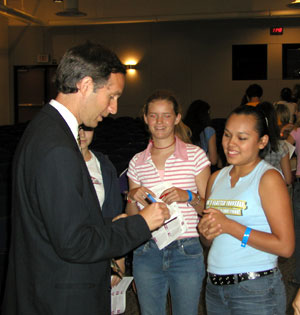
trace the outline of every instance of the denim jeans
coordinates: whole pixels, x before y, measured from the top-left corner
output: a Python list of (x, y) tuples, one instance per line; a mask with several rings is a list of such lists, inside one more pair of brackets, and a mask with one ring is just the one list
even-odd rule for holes
[(296, 265), (294, 277), (296, 282), (300, 284), (300, 182), (296, 182), (294, 183), (293, 192), (293, 210), (294, 216), (295, 236), (295, 241), (296, 241), (294, 254), (296, 262)]
[(207, 315), (286, 315), (286, 299), (285, 290), (280, 271), (278, 270), (272, 274), (252, 280), (248, 280), (235, 284), (221, 286), (212, 284), (209, 278), (207, 279), (206, 296)]
[(170, 289), (172, 304), (172, 315), (197, 315), (200, 294), (205, 273), (205, 268), (203, 260), (203, 252), (202, 247), (198, 238), (185, 238), (187, 239), (176, 240), (160, 251), (155, 243), (152, 239), (134, 251), (133, 264), (133, 273), (136, 285), (138, 297), (142, 315), (162, 315), (166, 313), (166, 298), (168, 290)]

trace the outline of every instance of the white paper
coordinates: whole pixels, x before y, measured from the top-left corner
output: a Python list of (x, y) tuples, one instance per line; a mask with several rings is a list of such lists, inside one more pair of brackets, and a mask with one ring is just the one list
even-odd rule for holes
[(289, 158), (291, 159), (292, 156), (295, 150), (295, 146), (288, 142), (289, 141), (284, 140), (287, 146), (288, 146), (289, 152)]
[[(163, 200), (159, 199), (159, 196), (161, 196), (162, 192), (169, 188), (173, 187), (172, 183), (170, 182), (163, 182), (151, 188), (151, 191), (154, 193), (156, 197), (152, 196), (156, 201), (157, 202), (164, 203)], [(170, 221), (177, 217), (180, 213), (180, 211), (176, 203), (172, 203), (171, 205), (166, 204), (170, 212), (170, 217), (169, 219), (165, 221), (165, 225), (168, 221)]]
[[(157, 230), (151, 233), (154, 241), (155, 241), (159, 249), (161, 250), (175, 240), (184, 233), (187, 229), (187, 225), (180, 210), (175, 202), (170, 205), (166, 205), (170, 212), (170, 218), (165, 221), (164, 225)], [(174, 186), (171, 182), (164, 182), (151, 188), (151, 191), (157, 196), (153, 198), (158, 202), (164, 202), (158, 198), (162, 193), (163, 191)]]
[(152, 237), (155, 242), (160, 250), (162, 249), (178, 238), (180, 236), (187, 230), (187, 226), (184, 220), (182, 215), (181, 214), (172, 220), (170, 220), (166, 223), (160, 228), (152, 233)]
[(133, 279), (133, 277), (123, 277), (119, 284), (111, 288), (111, 315), (120, 314), (124, 313), (126, 308), (126, 292), (129, 286)]

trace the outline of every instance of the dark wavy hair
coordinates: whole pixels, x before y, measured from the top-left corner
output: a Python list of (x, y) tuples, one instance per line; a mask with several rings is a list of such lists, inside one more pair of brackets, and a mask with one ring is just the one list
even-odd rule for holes
[(278, 125), (277, 119), (277, 115), (274, 107), (271, 103), (267, 102), (262, 102), (257, 105), (257, 109), (262, 111), (267, 120), (268, 126), (269, 138), (270, 148), (272, 151), (277, 152), (279, 148), (280, 133), (280, 129)]
[(192, 132), (192, 136), (191, 139), (194, 145), (195, 144), (200, 144), (200, 133), (208, 126), (210, 126), (211, 122), (209, 111), (210, 109), (210, 105), (206, 102), (202, 100), (199, 99), (192, 102), (187, 111), (184, 120), (183, 120), (186, 125), (190, 128)]
[(87, 43), (71, 48), (63, 56), (58, 66), (56, 73), (55, 82), (58, 92), (61, 92), (65, 94), (78, 92), (76, 84), (82, 79), (87, 76), (91, 77), (95, 85), (95, 90), (104, 85), (105, 85), (111, 73), (121, 73), (126, 74), (125, 66), (123, 65), (115, 53), (101, 45), (88, 42)]
[(245, 94), (242, 99), (241, 104), (242, 105), (244, 105), (249, 102), (252, 97), (257, 97), (261, 98), (263, 94), (263, 90), (261, 86), (257, 84), (250, 84), (246, 90)]
[(273, 142), (273, 134), (270, 134), (268, 126), (266, 117), (262, 110), (256, 107), (243, 105), (238, 107), (232, 111), (228, 118), (228, 119), (234, 114), (240, 115), (253, 116), (254, 117), (256, 121), (255, 128), (259, 136), (259, 138), (263, 137), (264, 135), (268, 135), (269, 137), (269, 141), (267, 145), (262, 149), (259, 152), (259, 157), (263, 159), (270, 149), (270, 144), (272, 140)]
[(292, 90), (290, 88), (286, 87), (282, 89), (280, 93), (280, 95), (281, 99), (287, 102), (292, 102), (293, 100), (292, 94)]

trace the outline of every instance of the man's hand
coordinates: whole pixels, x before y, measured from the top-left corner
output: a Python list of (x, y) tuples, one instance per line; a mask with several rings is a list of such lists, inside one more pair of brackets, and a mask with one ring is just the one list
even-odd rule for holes
[(150, 194), (154, 197), (155, 197), (155, 194), (149, 189), (143, 186), (140, 186), (129, 190), (127, 197), (129, 201), (134, 202), (138, 202), (144, 206), (145, 207), (150, 203), (146, 201), (147, 195)]
[(112, 222), (116, 221), (122, 218), (126, 218), (128, 215), (124, 213), (121, 214), (117, 216), (112, 219)]
[(149, 205), (139, 212), (139, 215), (142, 215), (149, 227), (150, 231), (152, 231), (158, 228), (163, 225), (164, 221), (170, 218), (170, 215), (169, 210), (165, 204), (161, 203), (151, 203), (153, 204)]

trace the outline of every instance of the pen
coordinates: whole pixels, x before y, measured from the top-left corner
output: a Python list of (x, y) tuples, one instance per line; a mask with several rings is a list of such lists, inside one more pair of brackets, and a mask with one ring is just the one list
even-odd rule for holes
[(148, 193), (147, 196), (149, 200), (153, 203), (157, 202), (156, 201), (151, 194)]
[(121, 280), (123, 277), (123, 273), (120, 268), (118, 264), (115, 259), (111, 259), (111, 266), (112, 270), (118, 275)]
[(162, 195), (161, 194), (160, 199), (161, 199), (169, 194), (170, 193), (166, 193)]

